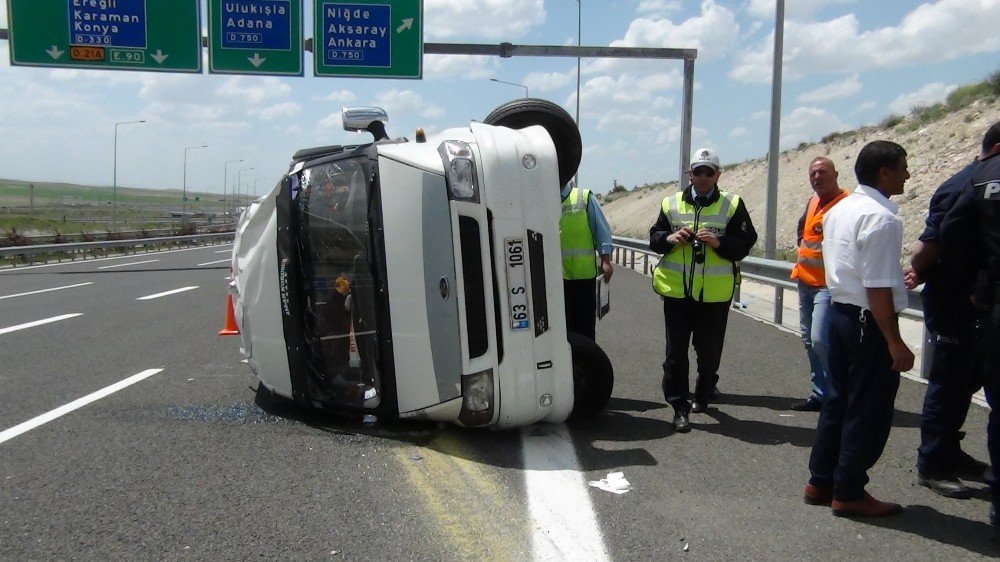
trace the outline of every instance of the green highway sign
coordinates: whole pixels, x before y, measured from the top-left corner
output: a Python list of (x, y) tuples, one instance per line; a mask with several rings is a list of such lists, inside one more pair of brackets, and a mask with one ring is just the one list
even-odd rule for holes
[(182, 72), (201, 72), (201, 41), (199, 0), (7, 0), (10, 32), (9, 43), (11, 65)]
[(208, 13), (209, 29), (209, 73), (299, 76), (303, 75), (303, 30), (302, 0), (209, 0)]
[(346, 76), (376, 78), (421, 78), (423, 47), (422, 24), (423, 0), (314, 0), (314, 41), (313, 45), (314, 71), (317, 76)]

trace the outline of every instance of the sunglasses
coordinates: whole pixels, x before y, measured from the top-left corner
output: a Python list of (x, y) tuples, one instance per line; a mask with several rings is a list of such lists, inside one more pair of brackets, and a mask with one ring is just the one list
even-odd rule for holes
[(701, 166), (691, 170), (692, 175), (697, 177), (704, 176), (713, 176), (717, 173), (713, 168), (705, 166)]

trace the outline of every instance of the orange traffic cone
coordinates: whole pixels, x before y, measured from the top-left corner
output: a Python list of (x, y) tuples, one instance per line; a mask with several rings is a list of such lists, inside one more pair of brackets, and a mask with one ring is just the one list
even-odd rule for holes
[(219, 331), (219, 336), (232, 335), (239, 335), (240, 332), (235, 320), (234, 306), (233, 303), (232, 294), (227, 294), (226, 314), (225, 323), (225, 327)]

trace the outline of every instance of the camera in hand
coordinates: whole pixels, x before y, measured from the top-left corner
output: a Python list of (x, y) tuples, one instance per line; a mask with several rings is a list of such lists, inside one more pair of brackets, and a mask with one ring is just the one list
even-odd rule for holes
[(704, 263), (705, 259), (705, 247), (703, 242), (699, 239), (695, 238), (692, 243), (692, 247), (694, 254), (694, 261), (699, 264)]

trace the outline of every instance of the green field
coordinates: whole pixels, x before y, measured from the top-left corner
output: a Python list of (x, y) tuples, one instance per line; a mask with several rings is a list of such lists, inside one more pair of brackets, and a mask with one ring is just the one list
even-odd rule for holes
[[(0, 238), (9, 238), (14, 235), (29, 236), (89, 233), (106, 233), (112, 231), (113, 217), (113, 191), (112, 187), (75, 185), (71, 184), (0, 179)], [(147, 230), (172, 228), (180, 225), (182, 207), (181, 190), (156, 190), (119, 187), (117, 191), (117, 230)], [(186, 212), (194, 214), (192, 222), (217, 224), (222, 223), (227, 209), (220, 194), (189, 192)], [(230, 196), (228, 205), (230, 212), (235, 206), (235, 202)], [(241, 201), (244, 206), (251, 200), (245, 195)]]

